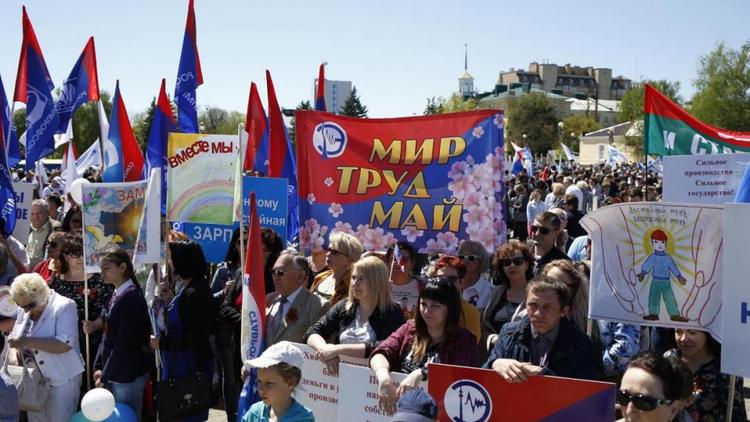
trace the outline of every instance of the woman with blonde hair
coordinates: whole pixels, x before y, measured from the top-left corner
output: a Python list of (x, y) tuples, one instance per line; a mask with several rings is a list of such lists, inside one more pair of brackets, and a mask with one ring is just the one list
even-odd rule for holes
[(365, 250), (359, 240), (355, 236), (342, 232), (334, 232), (329, 237), (329, 242), (326, 254), (326, 263), (328, 270), (322, 272), (316, 275), (312, 285), (309, 290), (319, 296), (329, 301), (332, 307), (340, 301), (346, 298), (348, 294), (352, 270), (352, 266), (360, 257)]
[(562, 183), (553, 183), (552, 186), (551, 191), (545, 199), (545, 204), (547, 204), (549, 210), (556, 208), (564, 208), (564, 198), (566, 189)]
[(377, 345), (405, 322), (401, 308), (393, 302), (389, 291), (388, 268), (379, 257), (369, 256), (358, 260), (353, 266), (350, 286), (347, 299), (340, 301), (334, 306), (305, 333), (305, 342), (316, 350), (318, 358), (327, 364), (330, 369), (336, 372), (339, 354), (360, 358), (367, 357)]
[(11, 297), (19, 308), (15, 324), (8, 341), (11, 350), (8, 356), (11, 363), (21, 364), (21, 358), (25, 365), (39, 370), (44, 377), (49, 379), (49, 394), (39, 411), (27, 411), (29, 422), (58, 420), (67, 421), (75, 414), (78, 404), (84, 363), (79, 348), (78, 316), (75, 302), (52, 291), (42, 277), (35, 273), (17, 275), (11, 287)]
[(591, 339), (595, 341), (599, 341), (599, 330), (597, 324), (591, 324), (591, 330), (588, 329), (589, 323), (588, 315), (589, 293), (590, 284), (588, 278), (569, 260), (560, 259), (552, 261), (545, 266), (541, 274), (543, 277), (562, 282), (567, 287), (570, 298), (570, 312), (569, 317), (581, 331), (588, 334)]

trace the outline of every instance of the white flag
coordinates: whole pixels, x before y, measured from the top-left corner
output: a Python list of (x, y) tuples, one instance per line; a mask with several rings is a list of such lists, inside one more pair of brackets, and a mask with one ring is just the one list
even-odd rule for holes
[(98, 140), (97, 138), (88, 149), (76, 159), (75, 164), (78, 178), (82, 177), (86, 170), (90, 168), (90, 167), (101, 168), (102, 164), (102, 158), (99, 138)]
[(146, 196), (143, 207), (143, 211), (139, 226), (135, 247), (133, 263), (137, 265), (144, 264), (158, 263), (160, 258), (160, 221), (161, 187), (161, 178), (160, 169), (152, 169), (150, 174), (146, 191)]

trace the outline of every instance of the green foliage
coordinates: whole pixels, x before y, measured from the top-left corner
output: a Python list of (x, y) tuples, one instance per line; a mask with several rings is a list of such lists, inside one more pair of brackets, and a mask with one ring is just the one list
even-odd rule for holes
[(601, 125), (592, 117), (588, 117), (584, 115), (573, 115), (563, 120), (564, 125), (563, 130), (563, 142), (570, 147), (572, 151), (579, 152), (579, 138), (584, 134), (601, 129)]
[(621, 101), (618, 119), (620, 123), (639, 120), (643, 120), (644, 88), (645, 84), (649, 84), (653, 86), (662, 93), (677, 103), (682, 105), (682, 99), (679, 95), (680, 86), (680, 82), (676, 81), (658, 80), (643, 80), (638, 85), (626, 92)]
[(750, 131), (750, 40), (735, 50), (729, 47), (724, 43), (719, 43), (715, 49), (708, 54), (700, 58), (695, 84), (697, 91), (691, 101), (690, 111), (697, 118), (707, 123), (724, 129), (738, 131)]
[[(291, 118), (291, 127), (288, 132), (289, 139), (292, 143), (293, 147), (297, 148), (296, 147), (296, 117)], [(313, 110), (310, 100), (304, 100), (297, 105), (296, 110)]]
[(558, 124), (559, 120), (555, 106), (543, 92), (534, 92), (517, 98), (507, 112), (508, 122), (506, 128), (508, 139), (519, 144), (524, 144), (523, 135), (527, 135), (525, 144), (529, 146), (534, 154), (545, 154), (557, 144), (559, 140)]
[(244, 124), (246, 120), (245, 115), (246, 114), (235, 111), (229, 112), (227, 117), (218, 127), (214, 133), (219, 134), (223, 134), (230, 135), (238, 133), (238, 128), (239, 124)]
[(449, 113), (456, 112), (468, 111), (477, 109), (477, 101), (473, 98), (466, 99), (462, 96), (454, 93), (452, 96), (447, 99), (443, 97), (433, 97), (427, 99), (427, 105), (424, 111), (424, 115)]
[(141, 149), (145, 150), (145, 146), (147, 143), (151, 130), (156, 104), (156, 98), (154, 97), (151, 103), (145, 112), (137, 113), (133, 118), (132, 128)]
[(199, 121), (202, 128), (201, 132), (211, 134), (217, 133), (218, 128), (229, 119), (229, 112), (223, 109), (216, 107), (208, 107), (199, 113)]
[(363, 105), (357, 91), (356, 87), (353, 87), (342, 108), (341, 109), (339, 114), (346, 116), (362, 118), (366, 118), (368, 112), (367, 107)]

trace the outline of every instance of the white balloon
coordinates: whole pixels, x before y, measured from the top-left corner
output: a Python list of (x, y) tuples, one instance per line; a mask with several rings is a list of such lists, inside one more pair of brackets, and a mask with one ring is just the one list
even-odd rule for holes
[(90, 184), (89, 180), (82, 178), (80, 178), (75, 180), (71, 183), (70, 192), (69, 192), (73, 200), (78, 204), (82, 204), (82, 186), (85, 184)]
[(81, 411), (86, 418), (92, 421), (102, 421), (111, 416), (115, 408), (115, 398), (111, 392), (103, 388), (95, 388), (86, 393), (83, 398), (81, 404)]

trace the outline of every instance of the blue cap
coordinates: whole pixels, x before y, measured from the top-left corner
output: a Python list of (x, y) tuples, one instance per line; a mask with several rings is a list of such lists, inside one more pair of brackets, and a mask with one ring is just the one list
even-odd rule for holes
[(432, 422), (436, 420), (438, 415), (438, 407), (431, 395), (422, 389), (412, 389), (403, 394), (399, 400), (396, 412), (392, 418), (392, 422)]

